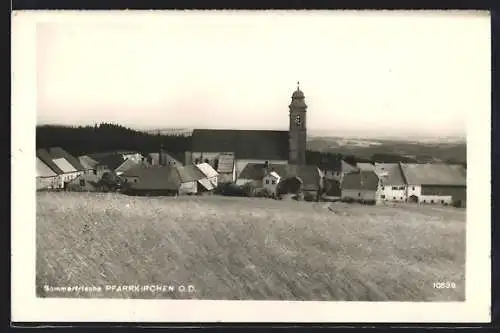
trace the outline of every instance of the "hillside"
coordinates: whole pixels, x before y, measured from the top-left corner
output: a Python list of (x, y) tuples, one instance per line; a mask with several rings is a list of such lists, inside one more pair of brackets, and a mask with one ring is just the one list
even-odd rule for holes
[[(136, 198), (115, 194), (37, 193), (37, 271), (36, 282), (38, 296), (91, 297), (179, 298), (261, 300), (401, 301), (462, 301), (465, 296), (465, 211), (444, 207), (419, 207), (410, 205), (395, 207), (334, 204), (334, 214), (325, 203), (292, 202), (258, 199), (219, 197)], [(45, 292), (43, 286), (71, 286), (75, 285), (104, 286), (108, 284), (122, 285), (169, 284), (195, 285), (195, 293), (169, 292), (165, 293), (103, 292), (93, 294), (83, 293)], [(455, 289), (435, 289), (432, 284), (438, 281), (451, 281), (457, 284)]]

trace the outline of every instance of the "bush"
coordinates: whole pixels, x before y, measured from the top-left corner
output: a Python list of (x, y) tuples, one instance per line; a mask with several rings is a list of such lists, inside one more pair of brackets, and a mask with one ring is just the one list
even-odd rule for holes
[(318, 199), (317, 193), (313, 192), (312, 192), (306, 191), (308, 192), (304, 192), (304, 200), (309, 202), (313, 201), (317, 201)]
[(260, 188), (256, 190), (255, 196), (258, 197), (262, 197), (269, 198), (273, 197), (273, 195), (272, 191), (266, 188)]
[(343, 198), (342, 197), (341, 202), (348, 203), (353, 203), (355, 200), (353, 198), (345, 197), (347, 198)]
[(214, 193), (217, 194), (227, 196), (244, 196), (246, 195), (242, 187), (235, 185), (237, 184), (231, 183), (222, 183), (224, 184), (219, 184), (219, 186), (215, 189)]
[(256, 196), (257, 190), (257, 189), (252, 183), (248, 183), (244, 185), (243, 185), (242, 189), (245, 195), (249, 197), (253, 197)]

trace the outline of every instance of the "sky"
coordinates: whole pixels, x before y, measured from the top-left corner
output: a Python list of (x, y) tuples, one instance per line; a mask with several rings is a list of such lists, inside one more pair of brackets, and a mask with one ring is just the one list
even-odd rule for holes
[(463, 136), (466, 131), (466, 115), (490, 98), (490, 36), (489, 15), (484, 12), (359, 12), (352, 11), (312, 12), (294, 11), (232, 12), (216, 11), (194, 12), (148, 12), (75, 13), (37, 23), (37, 123), (82, 125), (104, 122), (112, 122), (135, 128), (184, 128), (286, 129), (288, 125), (288, 106), (298, 81), (308, 103), (307, 120), (308, 130), (336, 133), (407, 136)]

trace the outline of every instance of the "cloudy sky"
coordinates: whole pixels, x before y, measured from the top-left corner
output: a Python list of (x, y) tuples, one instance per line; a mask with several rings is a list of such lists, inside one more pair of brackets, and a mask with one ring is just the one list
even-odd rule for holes
[(46, 20), (37, 24), (37, 123), (86, 124), (107, 121), (137, 128), (166, 128), (177, 127), (286, 129), (288, 125), (288, 103), (298, 80), (308, 103), (308, 129), (336, 133), (414, 135), (464, 135), (466, 130), (465, 115), (489, 100), (490, 55), (489, 18), (488, 13), (472, 12), (269, 12), (204, 12), (80, 13), (66, 14), (65, 19)]

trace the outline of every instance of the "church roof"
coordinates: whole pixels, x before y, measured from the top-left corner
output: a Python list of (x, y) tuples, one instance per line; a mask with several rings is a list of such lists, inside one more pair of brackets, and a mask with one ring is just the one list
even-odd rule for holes
[(289, 150), (289, 135), (288, 131), (259, 130), (231, 130), (209, 129), (194, 129), (192, 136), (192, 152), (231, 152), (235, 154), (235, 158), (240, 159), (280, 160), (288, 160)]

